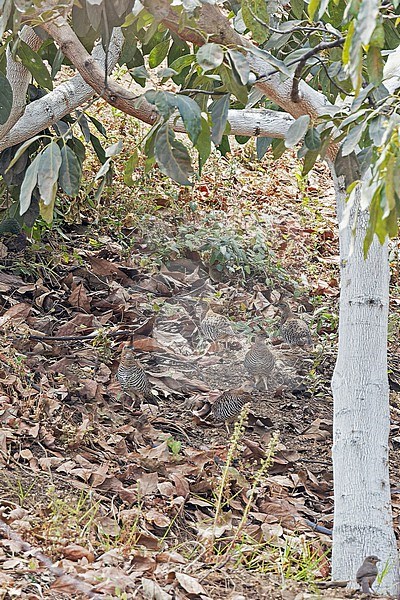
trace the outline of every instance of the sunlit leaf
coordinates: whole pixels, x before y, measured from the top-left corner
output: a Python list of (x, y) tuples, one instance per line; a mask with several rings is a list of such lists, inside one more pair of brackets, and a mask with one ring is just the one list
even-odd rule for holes
[(223, 51), (220, 45), (213, 43), (207, 43), (202, 46), (197, 52), (196, 57), (197, 62), (201, 67), (205, 71), (211, 70), (221, 65), (223, 61), (224, 55)]
[(286, 134), (285, 139), (285, 146), (288, 148), (295, 146), (304, 136), (307, 131), (309, 125), (310, 119), (310, 115), (302, 115), (290, 126)]
[(138, 164), (139, 159), (139, 155), (136, 149), (131, 155), (125, 165), (124, 172), (124, 183), (129, 186), (133, 186), (135, 182), (134, 181), (132, 176), (134, 171)]
[(269, 32), (268, 23), (269, 25), (269, 17), (266, 0), (242, 0), (242, 17), (246, 26), (252, 33), (253, 37), (256, 42), (263, 43), (268, 38)]
[(148, 59), (150, 68), (154, 68), (161, 64), (166, 57), (168, 53), (170, 45), (170, 39), (167, 39), (156, 45), (150, 52)]
[(371, 82), (376, 86), (380, 84), (383, 78), (383, 61), (379, 47), (370, 46), (367, 53), (367, 69), (369, 76)]
[(245, 55), (241, 52), (237, 50), (229, 49), (228, 54), (234, 75), (237, 77), (238, 81), (241, 85), (245, 85), (249, 82), (250, 68), (249, 63)]
[(201, 125), (202, 127), (201, 132), (197, 139), (196, 147), (198, 151), (199, 155), (199, 172), (200, 176), (203, 167), (211, 152), (211, 147), (210, 128), (207, 120), (203, 117), (201, 117)]

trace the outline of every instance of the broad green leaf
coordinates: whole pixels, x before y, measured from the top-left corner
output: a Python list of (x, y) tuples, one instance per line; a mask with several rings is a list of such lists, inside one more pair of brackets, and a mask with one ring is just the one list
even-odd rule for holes
[(309, 125), (310, 119), (310, 115), (302, 115), (290, 126), (286, 134), (285, 139), (285, 146), (288, 148), (294, 147), (304, 136), (307, 131)]
[(193, 172), (188, 151), (186, 147), (181, 142), (177, 140), (174, 133), (169, 127), (168, 123), (164, 123), (157, 131), (154, 148), (155, 155), (160, 171), (182, 185), (193, 185), (188, 178)]
[(312, 151), (317, 150), (320, 148), (321, 144), (321, 138), (319, 133), (316, 128), (311, 127), (307, 132), (304, 139), (305, 144), (308, 149)]
[(379, 0), (362, 0), (357, 17), (357, 32), (362, 44), (367, 45), (369, 43), (376, 26), (376, 20), (379, 10)]
[(195, 145), (198, 137), (202, 129), (201, 118), (201, 111), (199, 105), (192, 99), (184, 95), (176, 95), (175, 98), (176, 104), (185, 126), (187, 132), (191, 141)]
[(211, 116), (212, 124), (212, 131), (211, 138), (213, 143), (217, 146), (221, 143), (222, 137), (225, 131), (227, 122), (230, 99), (230, 94), (225, 94), (220, 98), (212, 103), (209, 108)]
[(285, 152), (286, 148), (285, 144), (283, 139), (274, 139), (271, 144), (273, 157), (275, 160), (279, 158)]
[(201, 67), (205, 71), (211, 70), (216, 68), (221, 65), (223, 61), (224, 55), (223, 51), (220, 45), (213, 43), (207, 43), (202, 46), (197, 52), (196, 57), (197, 62)]
[(71, 148), (67, 145), (64, 145), (61, 149), (62, 164), (60, 168), (59, 181), (60, 185), (65, 193), (70, 196), (75, 196), (78, 194), (79, 190), (82, 172), (80, 162), (78, 158)]
[(367, 53), (367, 69), (369, 76), (371, 82), (376, 86), (380, 85), (382, 81), (383, 75), (383, 61), (380, 49), (374, 46), (370, 46)]
[(41, 200), (47, 206), (55, 202), (54, 201), (57, 189), (57, 183), (60, 167), (62, 162), (60, 149), (57, 143), (53, 141), (46, 147), (40, 155), (40, 158), (37, 177)]
[(94, 180), (96, 181), (101, 178), (105, 176), (109, 171), (111, 167), (111, 157), (109, 157), (102, 165), (96, 174)]
[(312, 150), (308, 151), (304, 158), (302, 173), (303, 178), (311, 169), (314, 165), (319, 155), (319, 150), (311, 151)]
[(230, 60), (232, 68), (234, 74), (238, 80), (239, 84), (243, 85), (247, 85), (249, 78), (250, 72), (250, 68), (249, 63), (245, 55), (241, 52), (237, 50), (230, 49), (228, 52), (228, 56)]
[(343, 46), (342, 59), (344, 65), (348, 64), (350, 60), (350, 50), (354, 33), (355, 26), (355, 22), (351, 20), (348, 30), (345, 41)]
[(49, 136), (45, 136), (37, 135), (23, 143), (14, 156), (7, 168), (5, 172), (6, 173), (8, 172), (19, 159), (28, 147), (33, 143), (39, 139), (43, 137), (47, 137)]
[(99, 160), (103, 165), (106, 160), (106, 158), (105, 151), (99, 139), (94, 134), (90, 134), (90, 140), (94, 150)]
[(139, 155), (136, 149), (129, 158), (125, 165), (124, 172), (124, 183), (128, 186), (133, 186), (135, 183), (132, 176), (134, 171), (138, 164), (139, 159)]
[(199, 175), (201, 175), (202, 169), (211, 152), (211, 147), (210, 128), (207, 119), (201, 116), (201, 132), (197, 139), (196, 147), (198, 151), (199, 155)]
[(54, 207), (56, 196), (57, 184), (55, 184), (53, 197), (50, 203), (49, 204), (45, 204), (42, 200), (40, 200), (39, 205), (40, 214), (46, 223), (51, 224), (53, 220), (54, 211)]
[(26, 171), (24, 179), (21, 186), (19, 199), (20, 207), (20, 215), (23, 215), (28, 209), (31, 203), (32, 193), (37, 183), (37, 179), (39, 163), (41, 157), (38, 155), (29, 166)]
[(292, 0), (290, 4), (292, 12), (296, 18), (297, 19), (301, 19), (303, 15), (304, 7), (304, 0)]
[(346, 137), (343, 144), (341, 148), (341, 153), (343, 157), (348, 155), (353, 152), (359, 142), (364, 131), (367, 125), (367, 121), (365, 121), (352, 128)]
[(269, 35), (269, 30), (268, 26), (269, 22), (269, 16), (267, 8), (267, 4), (265, 0), (242, 0), (242, 17), (246, 26), (252, 33), (255, 41), (261, 43), (265, 42)]
[(169, 66), (172, 69), (179, 73), (185, 68), (193, 63), (195, 59), (195, 55), (185, 55), (178, 58), (172, 62)]
[(387, 162), (386, 169), (385, 183), (386, 203), (383, 214), (383, 218), (387, 218), (392, 210), (394, 210), (396, 205), (395, 198), (395, 189), (394, 185), (395, 181), (394, 175), (395, 163), (395, 157), (392, 155), (390, 155)]
[(371, 36), (370, 41), (370, 46), (374, 46), (378, 48), (383, 49), (385, 46), (385, 31), (382, 22), (378, 22)]
[(271, 145), (273, 138), (267, 137), (257, 137), (256, 142), (256, 148), (257, 156), (258, 160), (261, 160), (264, 156)]
[(108, 157), (116, 156), (117, 155), (121, 152), (123, 145), (123, 144), (122, 140), (117, 140), (119, 141), (115, 143), (105, 149), (105, 155)]
[(248, 92), (247, 87), (239, 84), (234, 77), (231, 69), (224, 64), (220, 66), (219, 71), (218, 71), (221, 77), (223, 83), (227, 90), (231, 92), (243, 105), (246, 105), (248, 96)]
[(129, 69), (129, 71), (130, 75), (134, 78), (139, 78), (148, 79), (150, 76), (144, 65), (140, 65)]
[(170, 45), (170, 39), (167, 39), (158, 44), (151, 50), (148, 58), (149, 62), (149, 67), (154, 68), (161, 64), (166, 57), (168, 53)]
[(319, 6), (320, 2), (320, 0), (310, 0), (308, 7), (308, 14), (310, 18), (311, 22), (312, 21), (314, 20), (314, 16)]
[(33, 51), (27, 43), (20, 39), (17, 42), (17, 53), (23, 64), (30, 72), (39, 85), (44, 88), (51, 90), (53, 89), (53, 82), (45, 64), (37, 52)]
[(13, 100), (13, 92), (10, 84), (7, 78), (0, 72), (0, 125), (6, 123), (11, 111)]

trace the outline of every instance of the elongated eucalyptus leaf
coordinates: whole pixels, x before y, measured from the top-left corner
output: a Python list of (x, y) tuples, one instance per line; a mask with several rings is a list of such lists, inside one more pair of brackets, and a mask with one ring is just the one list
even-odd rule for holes
[(40, 86), (52, 90), (53, 88), (53, 82), (45, 64), (37, 52), (36, 52), (27, 44), (23, 40), (19, 39), (18, 42), (17, 53), (25, 67), (27, 68)]
[(212, 133), (211, 138), (213, 143), (217, 146), (221, 143), (222, 137), (225, 131), (228, 115), (229, 106), (230, 100), (230, 94), (226, 94), (211, 104), (210, 109), (211, 116), (212, 122)]
[(310, 119), (309, 115), (302, 115), (290, 126), (286, 134), (285, 139), (285, 146), (288, 148), (295, 146), (304, 136), (307, 131), (309, 125)]

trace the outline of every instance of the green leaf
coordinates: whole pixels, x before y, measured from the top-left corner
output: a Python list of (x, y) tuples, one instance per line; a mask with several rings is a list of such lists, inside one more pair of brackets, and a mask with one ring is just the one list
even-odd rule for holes
[(275, 160), (279, 158), (285, 152), (286, 148), (285, 144), (283, 139), (274, 139), (271, 144), (272, 148), (273, 157)]
[(256, 148), (257, 156), (258, 160), (261, 160), (264, 156), (271, 145), (273, 138), (267, 137), (257, 137), (256, 142)]
[(343, 46), (342, 59), (344, 65), (348, 64), (350, 60), (350, 50), (354, 33), (355, 26), (355, 22), (351, 20), (348, 30), (345, 41)]
[(217, 146), (221, 143), (222, 137), (225, 131), (227, 122), (230, 99), (230, 94), (225, 94), (220, 98), (212, 103), (209, 108), (210, 114), (211, 114), (212, 126), (211, 141)]
[(362, 0), (357, 17), (357, 21), (356, 30), (362, 44), (367, 45), (369, 43), (376, 26), (376, 20), (379, 10), (379, 4), (378, 0)]
[(290, 4), (292, 12), (296, 18), (297, 19), (301, 19), (303, 15), (304, 7), (304, 0), (292, 0)]
[(312, 150), (308, 151), (304, 158), (302, 173), (303, 178), (311, 169), (314, 165), (319, 155), (319, 150), (311, 151)]
[(311, 22), (312, 21), (314, 20), (314, 16), (319, 6), (320, 2), (320, 0), (310, 0), (308, 7), (308, 14), (310, 18)]
[(158, 44), (151, 50), (148, 58), (149, 62), (149, 67), (154, 68), (158, 66), (166, 57), (168, 53), (170, 45), (170, 38)]
[(37, 183), (37, 179), (39, 163), (41, 157), (38, 155), (29, 166), (26, 171), (24, 179), (21, 186), (19, 199), (20, 207), (20, 215), (23, 215), (28, 209), (31, 203), (32, 193)]
[[(54, 210), (55, 201), (56, 197), (56, 193), (54, 191), (54, 196), (49, 204), (45, 204), (41, 199), (39, 202), (39, 206), (40, 214), (45, 222), (49, 224), (51, 224), (53, 220)], [(55, 190), (57, 189), (57, 185), (55, 185)]]
[(40, 155), (40, 158), (37, 177), (41, 199), (46, 207), (47, 206), (53, 203), (56, 195), (57, 187), (57, 183), (60, 167), (62, 162), (60, 149), (57, 143), (53, 141), (46, 147)]
[(176, 104), (185, 126), (187, 132), (191, 141), (195, 145), (198, 137), (202, 129), (201, 118), (201, 111), (199, 105), (192, 99), (184, 95), (176, 95), (175, 98)]
[(285, 146), (288, 148), (294, 147), (304, 136), (307, 131), (309, 125), (310, 119), (310, 115), (302, 115), (290, 126), (285, 136)]
[(321, 138), (319, 133), (316, 128), (311, 127), (307, 132), (305, 136), (304, 141), (306, 146), (309, 150), (314, 151), (319, 149), (321, 145)]
[(122, 140), (117, 140), (119, 141), (115, 143), (105, 149), (105, 153), (106, 157), (110, 157), (118, 155), (121, 151), (123, 146), (123, 144)]
[(344, 157), (348, 155), (353, 152), (360, 140), (363, 132), (367, 125), (367, 121), (365, 121), (352, 128), (346, 137), (342, 146), (341, 149), (342, 156)]
[(382, 22), (378, 22), (371, 36), (370, 41), (370, 46), (373, 46), (382, 49), (385, 47), (385, 31)]
[(106, 160), (106, 158), (105, 151), (98, 137), (93, 134), (90, 134), (90, 140), (94, 150), (99, 160), (103, 165)]
[(6, 173), (8, 172), (19, 159), (28, 147), (33, 143), (39, 139), (43, 137), (47, 137), (49, 136), (45, 136), (37, 135), (23, 143), (16, 153), (13, 158), (10, 162), (5, 172)]
[(203, 167), (211, 152), (211, 147), (210, 128), (207, 120), (203, 117), (201, 117), (201, 125), (202, 127), (200, 135), (198, 137), (196, 145), (199, 155), (199, 174), (200, 176)]
[(30, 72), (39, 85), (44, 88), (51, 90), (53, 89), (53, 82), (45, 64), (39, 55), (39, 54), (32, 50), (29, 45), (22, 40), (20, 38), (17, 42), (17, 53), (23, 64)]
[(195, 59), (195, 55), (185, 55), (178, 58), (172, 62), (169, 66), (172, 69), (179, 73), (185, 68), (193, 63)]
[(265, 0), (242, 0), (242, 18), (247, 28), (252, 32), (254, 40), (260, 43), (264, 43), (268, 37), (269, 33), (268, 25), (269, 23), (269, 16), (267, 8), (267, 4)]
[(391, 154), (388, 159), (386, 167), (385, 185), (386, 201), (387, 199), (386, 205), (384, 209), (383, 218), (387, 218), (392, 210), (394, 210), (396, 205), (395, 196), (395, 180), (394, 173), (396, 158)]
[(80, 185), (82, 171), (79, 159), (70, 147), (65, 144), (61, 149), (62, 163), (60, 169), (59, 182), (64, 192), (70, 196), (75, 196), (78, 194)]
[(248, 92), (247, 87), (239, 84), (234, 77), (231, 69), (224, 64), (220, 66), (219, 71), (222, 81), (227, 90), (234, 94), (239, 101), (244, 105), (246, 105), (248, 96)]
[(218, 67), (222, 64), (224, 56), (223, 50), (220, 45), (213, 43), (207, 43), (202, 46), (197, 52), (196, 57), (197, 62), (204, 71), (212, 70)]
[(136, 149), (129, 158), (125, 165), (124, 172), (124, 183), (128, 186), (133, 186), (135, 183), (132, 176), (134, 171), (138, 164), (139, 159), (139, 155)]
[(188, 178), (193, 172), (188, 152), (186, 147), (181, 142), (177, 140), (174, 133), (169, 127), (168, 123), (164, 123), (158, 130), (156, 135), (154, 151), (156, 160), (161, 172), (170, 177), (182, 185), (193, 185)]
[(239, 84), (243, 85), (247, 85), (249, 78), (250, 72), (250, 68), (249, 63), (247, 59), (243, 53), (237, 50), (230, 49), (228, 52), (228, 56), (230, 60), (232, 68), (233, 73), (237, 80)]
[(0, 72), (0, 125), (6, 123), (11, 111), (13, 100), (13, 92), (10, 84), (7, 78)]
[(374, 46), (370, 46), (367, 53), (367, 69), (369, 76), (370, 80), (375, 86), (379, 86), (382, 81), (383, 77), (383, 62), (380, 49)]

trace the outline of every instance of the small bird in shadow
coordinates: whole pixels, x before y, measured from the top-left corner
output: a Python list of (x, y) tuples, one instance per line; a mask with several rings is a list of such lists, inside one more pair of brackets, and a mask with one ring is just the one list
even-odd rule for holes
[(377, 563), (381, 561), (377, 556), (373, 555), (368, 555), (364, 560), (364, 561), (357, 571), (356, 576), (356, 581), (361, 587), (363, 593), (368, 594), (373, 593), (372, 586), (378, 574)]

